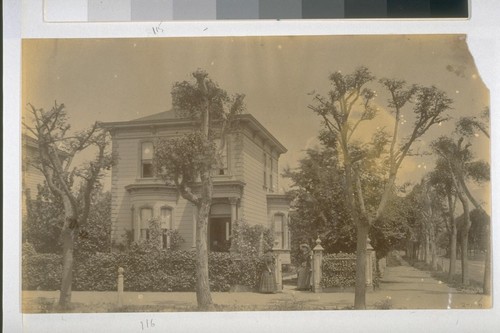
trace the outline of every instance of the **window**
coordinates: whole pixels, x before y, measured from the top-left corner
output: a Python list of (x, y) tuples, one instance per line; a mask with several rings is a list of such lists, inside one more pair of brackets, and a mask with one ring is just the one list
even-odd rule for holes
[(149, 222), (151, 219), (153, 214), (152, 213), (152, 209), (150, 208), (141, 208), (140, 213), (140, 238), (141, 240), (145, 240), (149, 239)]
[[(228, 170), (228, 142), (226, 141), (225, 145), (221, 151), (220, 160), (218, 164), (213, 171), (214, 176), (215, 175), (226, 175), (229, 173)], [(215, 139), (214, 142), (216, 146), (216, 149), (219, 149), (221, 143), (221, 139)]]
[(277, 248), (284, 248), (287, 243), (285, 239), (286, 232), (285, 231), (285, 220), (284, 215), (280, 214), (275, 214), (274, 217), (274, 238), (275, 244)]
[(153, 167), (153, 143), (151, 142), (143, 142), (141, 146), (141, 177), (144, 178), (151, 178), (154, 176)]
[(160, 218), (161, 238), (162, 242), (161, 247), (162, 249), (166, 249), (170, 248), (170, 235), (169, 233), (172, 229), (172, 212), (171, 208), (166, 207), (162, 207), (160, 213)]
[(266, 188), (267, 188), (267, 155), (265, 152), (263, 155), (263, 187)]
[(269, 158), (270, 165), (269, 178), (269, 187), (272, 192), (274, 188), (273, 179), (273, 160), (271, 155)]

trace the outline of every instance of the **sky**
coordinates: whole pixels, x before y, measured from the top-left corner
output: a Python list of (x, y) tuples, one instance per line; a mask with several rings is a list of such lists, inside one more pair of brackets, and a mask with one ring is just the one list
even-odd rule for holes
[[(328, 74), (337, 71), (348, 74), (361, 65), (366, 66), (378, 78), (399, 78), (408, 82), (427, 86), (434, 85), (443, 90), (454, 100), (453, 109), (449, 111), (451, 120), (431, 129), (414, 147), (424, 150), (432, 140), (443, 134), (451, 134), (456, 120), (465, 115), (477, 115), (489, 102), (489, 93), (475, 65), (463, 35), (387, 35), (383, 36), (302, 36), (280, 37), (229, 37), (78, 39), (26, 39), (22, 45), (22, 105), (29, 103), (49, 110), (55, 101), (66, 105), (73, 129), (81, 129), (91, 125), (94, 121), (126, 121), (172, 109), (170, 91), (175, 82), (192, 79), (190, 73), (199, 68), (205, 69), (213, 80), (229, 93), (245, 93), (246, 109), (262, 123), (289, 151), (280, 158), (280, 169), (289, 166), (294, 168), (306, 149), (318, 146), (317, 134), (321, 127), (320, 119), (308, 107), (312, 102), (312, 93), (326, 93), (329, 88)], [(380, 85), (375, 81), (367, 86), (377, 91), (378, 96), (375, 102), (381, 111), (377, 118), (360, 126), (358, 139), (367, 141), (375, 128), (392, 125), (393, 119), (387, 108), (387, 96)], [(399, 182), (417, 182), (423, 174), (433, 168), (435, 156), (406, 158), (398, 177)], [(480, 136), (474, 140), (472, 146), (478, 158), (489, 159), (489, 141)], [(489, 186), (471, 184), (474, 194), (490, 208)], [(402, 131), (411, 130), (411, 112), (406, 109), (407, 122), (401, 126)], [(280, 187), (287, 189), (291, 184), (282, 178)]]

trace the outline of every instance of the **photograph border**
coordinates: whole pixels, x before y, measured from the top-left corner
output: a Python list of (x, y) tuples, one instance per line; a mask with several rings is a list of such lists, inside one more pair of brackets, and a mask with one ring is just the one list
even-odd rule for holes
[[(493, 287), (493, 308), (489, 310), (404, 310), (382, 311), (314, 311), (297, 313), (293, 312), (151, 313), (102, 314), (20, 314), (20, 222), (20, 172), (21, 168), (20, 145), (21, 38), (80, 38), (167, 37), (327, 35), (429, 34), (467, 34), (467, 42), (483, 81), (490, 90), (492, 135), (491, 156), (492, 177), (491, 181), (493, 226), (499, 209), (495, 205), (498, 196), (496, 171), (498, 166), (495, 158), (499, 152), (495, 144), (499, 139), (497, 132), (500, 117), (494, 112), (500, 108), (500, 88), (498, 56), (500, 52), (500, 26), (494, 14), (500, 12), (500, 3), (494, 0), (484, 0), (470, 4), (470, 20), (315, 20), (249, 21), (161, 22), (162, 30), (160, 34), (153, 32), (160, 22), (136, 23), (44, 23), (43, 18), (43, 0), (22, 1), (22, 6), (15, 0), (6, 0), (4, 4), (4, 97), (4, 168), (4, 239), (3, 282), (4, 330), (10, 332), (26, 331), (51, 332), (64, 332), (70, 329), (74, 332), (105, 331), (140, 332), (140, 323), (151, 319), (157, 324), (149, 330), (180, 332), (188, 331), (223, 332), (238, 328), (239, 332), (269, 331), (289, 329), (293, 331), (307, 330), (321, 332), (335, 329), (344, 332), (368, 331), (372, 332), (395, 331), (402, 328), (407, 332), (419, 332), (425, 329), (430, 332), (439, 332), (448, 327), (456, 327), (462, 331), (476, 330), (480, 326), (486, 333), (500, 330), (500, 308), (495, 300), (499, 297), (498, 288)], [(499, 231), (494, 227), (492, 231), (493, 259), (499, 256)], [(500, 272), (498, 265), (493, 265), (494, 286), (498, 285)], [(17, 203), (18, 209), (13, 209), (13, 201)], [(18, 170), (15, 178), (11, 170)]]

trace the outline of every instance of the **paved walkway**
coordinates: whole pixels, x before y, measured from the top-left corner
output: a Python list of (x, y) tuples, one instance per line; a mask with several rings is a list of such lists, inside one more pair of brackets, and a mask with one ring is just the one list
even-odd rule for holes
[[(403, 309), (428, 309), (489, 308), (491, 303), (491, 297), (482, 295), (459, 293), (445, 284), (431, 277), (429, 272), (421, 271), (406, 264), (395, 267), (387, 267), (379, 288), (367, 294), (366, 304), (368, 309), (382, 308)], [(239, 306), (244, 307), (248, 310), (271, 309), (280, 309), (289, 308), (294, 310), (333, 309), (341, 309), (351, 307), (354, 302), (354, 294), (352, 290), (347, 292), (327, 291), (320, 293), (314, 293), (294, 290), (293, 286), (285, 285), (282, 293), (272, 294), (262, 294), (254, 292), (213, 292), (212, 296), (215, 304), (222, 305), (231, 305), (237, 310)], [(173, 310), (192, 309), (196, 304), (196, 297), (194, 292), (125, 292), (123, 301), (124, 305), (154, 305)], [(90, 305), (96, 305), (96, 311), (99, 311), (98, 303), (115, 303), (117, 299), (117, 292), (80, 292), (74, 291), (72, 297), (72, 302)], [(58, 291), (23, 291), (24, 304), (32, 303), (36, 299), (42, 298), (50, 302), (56, 302), (58, 297)]]

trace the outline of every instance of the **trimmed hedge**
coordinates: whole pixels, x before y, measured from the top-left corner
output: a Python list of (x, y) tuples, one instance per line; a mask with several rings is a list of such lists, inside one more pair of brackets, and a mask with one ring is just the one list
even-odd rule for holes
[(322, 274), (323, 272), (321, 283), (322, 287), (328, 288), (329, 287), (349, 287), (355, 285), (356, 273), (356, 254), (338, 253), (340, 254), (328, 254), (323, 257)]
[[(124, 288), (128, 291), (157, 291), (161, 292), (174, 291), (194, 291), (196, 282), (196, 254), (192, 251), (163, 251), (137, 252), (107, 253), (100, 253), (87, 257), (75, 258), (75, 264), (73, 278), (73, 290), (98, 291), (115, 291), (117, 287), (117, 273), (118, 267), (124, 267)], [(242, 259), (232, 256), (228, 253), (215, 253), (209, 253), (209, 278), (212, 291), (228, 291), (233, 285), (243, 285), (253, 288), (257, 286), (260, 275), (262, 262), (259, 258), (246, 258)], [(39, 254), (28, 250), (23, 257), (22, 285), (24, 290), (58, 290), (60, 286), (60, 281), (62, 266), (62, 259), (60, 255), (52, 254)]]

